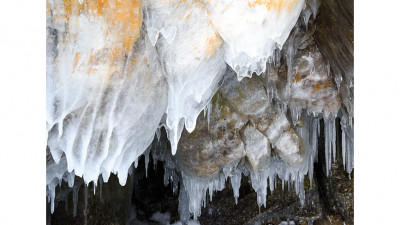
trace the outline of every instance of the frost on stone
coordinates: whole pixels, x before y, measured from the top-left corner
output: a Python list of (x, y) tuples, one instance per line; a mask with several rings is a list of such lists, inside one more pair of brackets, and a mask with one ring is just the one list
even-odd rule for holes
[[(240, 182), (242, 174), (250, 175), (253, 188), (257, 193), (258, 205), (265, 205), (268, 185), (272, 191), (276, 177), (292, 183), (300, 196), (304, 199), (304, 191), (302, 186), (305, 174), (309, 172), (310, 161), (315, 159), (310, 157), (317, 148), (306, 149), (301, 136), (287, 118), (273, 102), (269, 102), (265, 88), (259, 77), (245, 78), (241, 81), (237, 80), (235, 73), (231, 71), (225, 74), (224, 81), (220, 89), (213, 98), (212, 111), (207, 117), (199, 116), (195, 130), (189, 134), (184, 132), (178, 148), (177, 159), (178, 168), (182, 173), (184, 186), (189, 195), (190, 211), (195, 217), (199, 216), (201, 206), (206, 203), (207, 190), (212, 201), (212, 192), (225, 187), (225, 181), (229, 179), (233, 188), (235, 200), (238, 202)], [(210, 129), (206, 128), (209, 122)]]
[(205, 6), (209, 13), (215, 28), (224, 40), (225, 58), (226, 63), (237, 73), (239, 81), (245, 77), (250, 77), (254, 71), (259, 75), (266, 70), (266, 64), (276, 48), (281, 48), (285, 42), (297, 20), (304, 5), (304, 0), (288, 0), (284, 1), (280, 0), (238, 0), (234, 1), (228, 0), (206, 0)]
[(240, 137), (239, 129), (245, 125), (245, 121), (227, 105), (223, 104), (223, 98), (219, 98), (219, 94), (217, 93), (213, 100), (213, 112), (210, 116), (210, 121), (209, 125), (210, 129), (208, 129), (208, 123), (206, 117), (201, 116), (197, 119), (196, 128), (192, 133), (183, 132), (180, 143), (178, 147), (179, 151), (177, 153), (178, 164), (183, 171), (188, 175), (194, 175), (200, 177), (213, 177), (218, 173), (223, 165), (236, 163), (241, 158), (245, 156), (245, 150), (244, 145)]
[(243, 132), (243, 141), (245, 145), (246, 152), (246, 156), (251, 166), (251, 168), (256, 169), (260, 168), (261, 166), (265, 164), (271, 155), (270, 141), (269, 140), (266, 136), (253, 126), (251, 125), (247, 125)]

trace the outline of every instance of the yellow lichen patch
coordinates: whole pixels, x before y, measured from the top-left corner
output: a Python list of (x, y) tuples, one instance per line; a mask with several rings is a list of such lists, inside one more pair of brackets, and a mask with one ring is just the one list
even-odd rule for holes
[(206, 43), (205, 50), (207, 54), (212, 55), (214, 54), (215, 50), (221, 46), (222, 42), (221, 38), (216, 34), (212, 35), (214, 36), (209, 37), (206, 39)]
[(330, 80), (328, 80), (324, 82), (318, 82), (314, 84), (312, 92), (319, 91), (319, 90), (327, 88), (331, 86), (332, 85), (332, 81)]
[(248, 2), (248, 6), (249, 8), (262, 7), (266, 7), (268, 11), (269, 10), (275, 10), (279, 11), (284, 9), (285, 10), (290, 11), (295, 5), (298, 1), (299, 0), (249, 0)]

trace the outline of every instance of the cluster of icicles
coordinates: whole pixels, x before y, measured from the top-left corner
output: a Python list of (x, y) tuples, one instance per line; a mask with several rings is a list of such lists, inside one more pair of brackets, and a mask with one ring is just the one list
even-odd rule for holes
[[(165, 127), (173, 156), (176, 152), (181, 133), (184, 128), (189, 132), (195, 130), (197, 117), (206, 107), (218, 89), (227, 66), (236, 72), (238, 80), (264, 73), (284, 44), (301, 13), (307, 21), (311, 14), (316, 15), (317, 2), (301, 0), (269, 0), (264, 1), (244, 0), (146, 0), (106, 1), (78, 0), (67, 1), (47, 0), (47, 130), (48, 148), (54, 162), (47, 165), (47, 193), (53, 213), (56, 186), (64, 179), (72, 188), (75, 176), (83, 177), (85, 184), (92, 182), (96, 188), (99, 179), (107, 183), (110, 173), (117, 174), (121, 185), (125, 185), (132, 163), (137, 164), (140, 156), (150, 147), (156, 132)], [(293, 168), (286, 166), (282, 160), (273, 158), (258, 171), (247, 170), (245, 166), (229, 165), (223, 168), (218, 177), (203, 179), (187, 176), (183, 171), (178, 177), (172, 168), (165, 168), (165, 183), (173, 182), (176, 190), (181, 181), (180, 208), (181, 218), (198, 217), (208, 191), (211, 199), (213, 191), (224, 189), (226, 179), (230, 178), (236, 201), (239, 195), (241, 175), (250, 175), (252, 184), (258, 195), (257, 201), (260, 206), (266, 204), (267, 186), (272, 191), (276, 185), (275, 180), (277, 176), (295, 189), (304, 202), (303, 180), (306, 173), (312, 180), (313, 166), (317, 152), (317, 137), (320, 133), (319, 121), (322, 117), (325, 121), (324, 129), (327, 169), (329, 174), (331, 162), (336, 160), (336, 135), (335, 116), (341, 117), (343, 161), (349, 174), (353, 168), (353, 139), (352, 116), (341, 110), (335, 115), (324, 116), (320, 113), (308, 113), (299, 109), (296, 118), (303, 117), (304, 126), (295, 128), (305, 143), (307, 160)], [(293, 61), (287, 60), (288, 68), (292, 68)], [(290, 44), (286, 54), (291, 55)], [(155, 161), (161, 157), (153, 154)], [(290, 93), (290, 84), (286, 92)]]

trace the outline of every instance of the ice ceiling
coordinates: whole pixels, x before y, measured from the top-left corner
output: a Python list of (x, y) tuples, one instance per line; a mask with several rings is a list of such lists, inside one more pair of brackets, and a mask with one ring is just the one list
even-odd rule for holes
[[(306, 175), (312, 180), (313, 165), (317, 152), (317, 136), (324, 133), (327, 164), (336, 158), (336, 117), (340, 117), (343, 160), (349, 173), (353, 168), (353, 155), (352, 100), (344, 99), (352, 84), (352, 73), (336, 75), (331, 73), (329, 63), (325, 61), (312, 39), (313, 26), (308, 26), (311, 15), (315, 19), (319, 1), (291, 0), (65, 0), (47, 0), (47, 128), (48, 150), (52, 156), (47, 165), (47, 194), (54, 210), (55, 188), (64, 178), (72, 187), (75, 175), (83, 177), (85, 183), (97, 182), (100, 174), (106, 183), (111, 172), (117, 174), (121, 185), (125, 184), (131, 166), (152, 144), (155, 134), (159, 136), (161, 128), (165, 128), (171, 148), (163, 159), (170, 166), (165, 168), (167, 182), (182, 182), (180, 204), (187, 205), (194, 218), (198, 217), (208, 189), (211, 197), (213, 191), (224, 189), (225, 181), (229, 177), (237, 200), (242, 173), (250, 176), (253, 187), (258, 195), (258, 205), (265, 205), (268, 183), (272, 191), (277, 176), (294, 186), (300, 198), (304, 197), (303, 182)], [(175, 179), (174, 169), (181, 172), (180, 177)], [(320, 127), (320, 119), (325, 120), (323, 131)], [(152, 156), (160, 159), (160, 150)], [(200, 115), (203, 110), (207, 116)]]

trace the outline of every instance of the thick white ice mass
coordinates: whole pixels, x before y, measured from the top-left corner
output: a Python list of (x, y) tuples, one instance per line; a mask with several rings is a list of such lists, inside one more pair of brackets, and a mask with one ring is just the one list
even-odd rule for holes
[[(107, 182), (111, 172), (117, 174), (121, 185), (125, 184), (131, 165), (145, 152), (147, 169), (151, 145), (156, 133), (159, 139), (162, 125), (166, 129), (171, 148), (164, 142), (152, 153), (153, 159), (165, 161), (165, 184), (171, 182), (175, 194), (180, 183), (179, 209), (182, 221), (188, 222), (192, 214), (196, 221), (208, 196), (212, 199), (213, 191), (225, 189), (225, 181), (229, 178), (237, 203), (242, 174), (250, 176), (259, 206), (266, 205), (267, 188), (276, 189), (276, 178), (283, 179), (283, 186), (293, 187), (304, 202), (304, 177), (308, 174), (310, 181), (313, 176), (313, 164), (317, 156), (319, 135), (325, 137), (326, 171), (329, 175), (331, 162), (336, 160), (336, 126), (341, 125), (342, 156), (346, 170), (350, 173), (353, 168), (353, 114), (340, 107), (342, 102), (338, 92), (339, 84), (330, 73), (330, 68), (313, 42), (313, 26), (308, 27), (311, 14), (315, 20), (318, 4), (317, 0), (196, 0), (47, 0), (47, 115), (46, 119), (48, 144), (47, 177), (47, 194), (54, 210), (55, 188), (64, 178), (72, 188), (75, 175), (83, 177), (86, 184), (93, 181), (96, 186), (99, 176)], [(203, 109), (208, 118), (198, 117)], [(325, 121), (323, 131), (320, 127), (321, 119)], [(254, 72), (259, 76), (249, 79)], [(336, 117), (340, 117), (340, 124), (335, 122)], [(345, 78), (346, 82), (352, 82), (352, 78)]]
[[(67, 3), (60, 1), (48, 1), (48, 43), (55, 43), (48, 50), (47, 85), (47, 116), (48, 144), (55, 163), (59, 163), (61, 157), (65, 155), (68, 172), (84, 178), (85, 182), (96, 181), (100, 173), (107, 182), (110, 172), (118, 173), (121, 185), (125, 184), (129, 167), (146, 149), (152, 141), (160, 120), (166, 109), (167, 97), (167, 83), (162, 74), (156, 52), (145, 35), (140, 36), (141, 14), (139, 1), (125, 1), (119, 5), (112, 1), (101, 9), (91, 1), (81, 4), (77, 1)], [(59, 175), (67, 171), (59, 165)], [(53, 180), (50, 173), (47, 173), (49, 183)]]
[(225, 52), (225, 62), (237, 73), (239, 81), (244, 77), (251, 77), (253, 72), (260, 74), (265, 72), (267, 61), (273, 54), (275, 48), (282, 48), (290, 32), (297, 20), (304, 5), (304, 0), (208, 0), (204, 0), (205, 6), (209, 13), (212, 22), (215, 28), (226, 43), (224, 46)]

